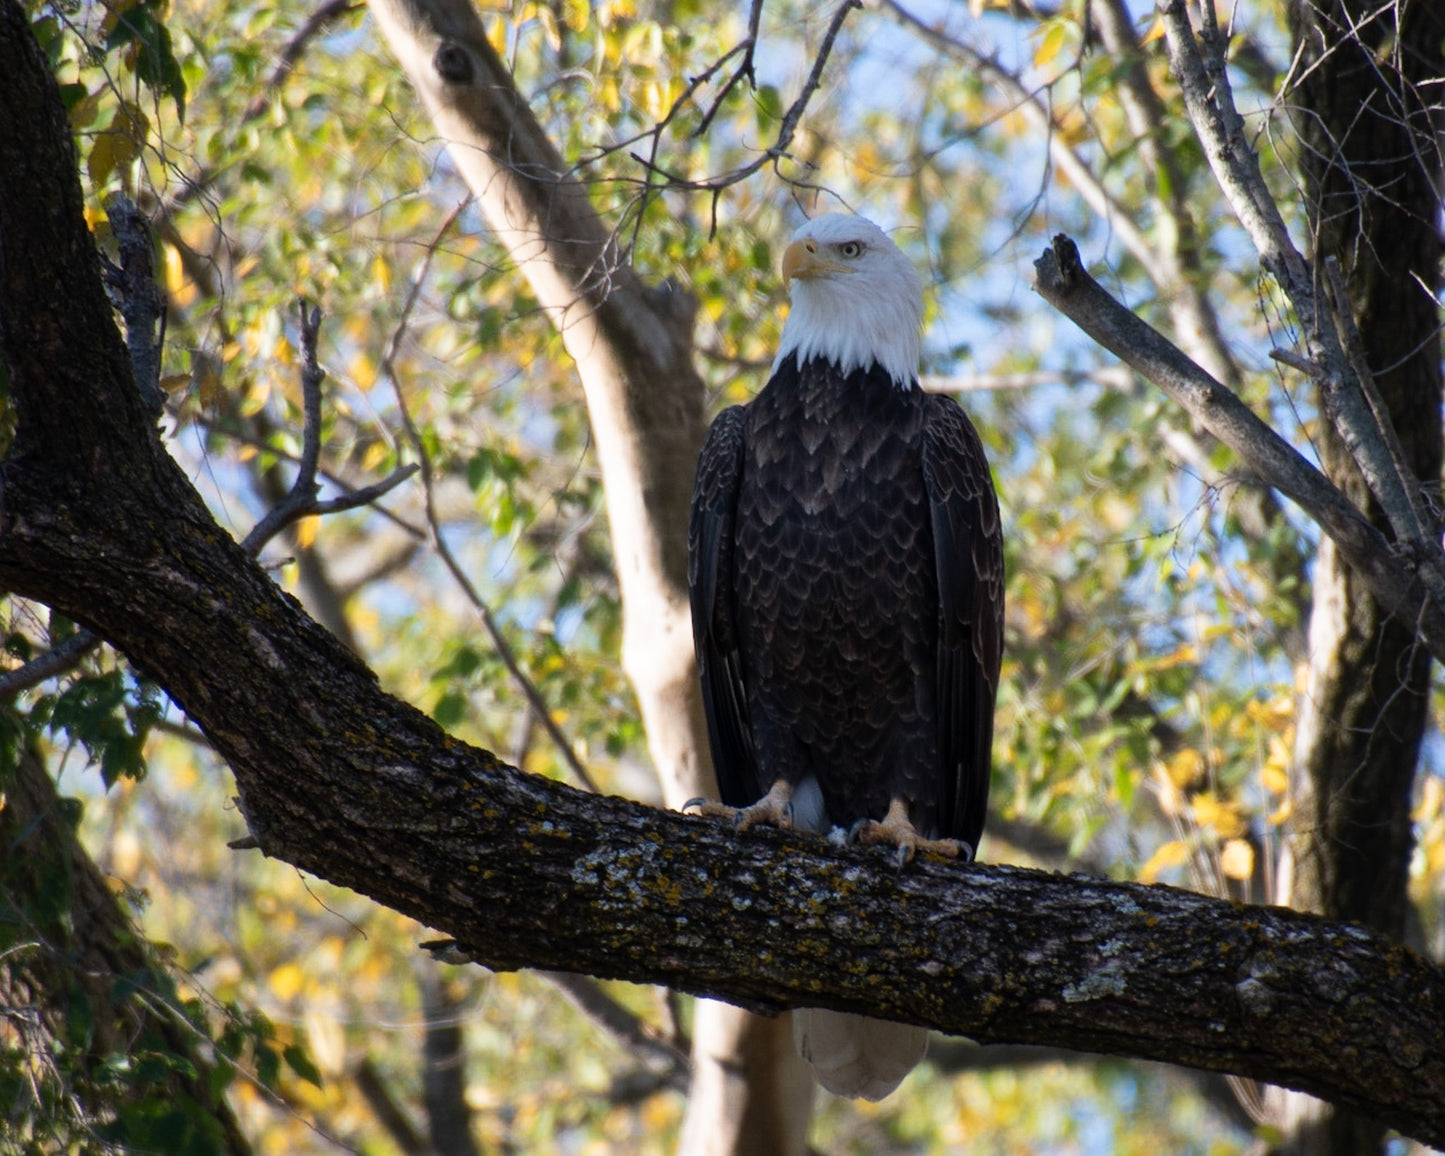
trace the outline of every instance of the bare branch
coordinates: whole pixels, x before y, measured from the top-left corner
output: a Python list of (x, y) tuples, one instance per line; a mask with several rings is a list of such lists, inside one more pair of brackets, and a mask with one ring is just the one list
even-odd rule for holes
[[(1331, 253), (1324, 263), (1332, 310), (1346, 356), (1354, 372), (1354, 380), (1345, 385), (1356, 384), (1368, 406), (1370, 419), (1358, 439), (1378, 439), (1380, 445), (1368, 456), (1373, 463), (1383, 456), (1395, 484), (1371, 488), (1382, 501), (1389, 496), (1399, 496), (1403, 507), (1387, 513), (1401, 539), (1416, 541), (1439, 537), (1438, 528), (1426, 505), (1420, 484), (1408, 466), (1405, 453), (1369, 366), (1359, 331), (1355, 321), (1351, 299), (1337, 257)], [(1358, 406), (1350, 414), (1357, 414)]]
[(102, 640), (88, 630), (80, 629), (68, 639), (19, 667), (0, 676), (0, 702), (6, 702), (51, 678), (57, 677), (75, 668), (88, 655), (100, 646)]
[(688, 1085), (690, 1066), (686, 1055), (650, 1031), (642, 1020), (611, 997), (595, 979), (569, 972), (545, 971), (538, 973), (553, 984), (586, 1017), (634, 1055), (650, 1071), (661, 1075), (666, 1086), (685, 1093)]
[(414, 463), (398, 467), (384, 479), (372, 485), (356, 489), (327, 500), (315, 502), (312, 512), (317, 515), (325, 515), (370, 505), (416, 474), (420, 467)]
[(103, 256), (106, 283), (125, 322), (127, 344), (137, 387), (145, 404), (157, 419), (163, 413), (165, 398), (159, 384), (165, 319), (162, 297), (154, 278), (154, 245), (148, 224), (133, 202), (122, 193), (106, 199), (106, 214), (119, 247), (120, 265), (116, 266)]
[(896, 0), (882, 0), (881, 7), (897, 22), (934, 48), (969, 68), (984, 75), (1013, 102), (1015, 108), (1032, 121), (1047, 141), (1051, 161), (1068, 179), (1091, 209), (1104, 219), (1123, 245), (1152, 277), (1161, 266), (1159, 255), (1134, 220), (1135, 214), (1121, 204), (1095, 175), (1085, 160), (1068, 145), (1055, 120), (1052, 109), (1039, 90), (1027, 87), (1016, 73), (994, 57), (979, 51), (965, 41), (947, 35), (906, 9)]
[[(648, 173), (648, 194), (652, 188), (652, 175), (662, 176), (668, 188), (712, 193), (714, 208), (719, 194), (726, 188), (746, 180), (768, 165), (776, 166), (790, 156), (789, 150), (808, 104), (819, 86), (836, 41), (850, 12), (863, 7), (862, 0), (841, 0), (830, 21), (808, 74), (796, 98), (783, 115), (774, 142), (748, 163), (721, 175), (704, 179), (690, 179), (668, 170), (656, 161), (658, 138), (650, 129), (654, 144), (651, 158), (634, 152), (628, 155)], [(740, 68), (725, 86), (717, 101), (707, 112), (705, 120), (710, 119), (721, 99), (743, 73)], [(744, 67), (751, 69), (751, 45)], [(695, 83), (683, 95), (689, 97)]]
[(432, 1156), (433, 1150), (418, 1128), (414, 1125), (391, 1091), (374, 1061), (368, 1055), (357, 1067), (353, 1076), (357, 1089), (392, 1141), (405, 1156)]
[(1337, 488), (1226, 388), (1202, 370), (1161, 335), (1111, 297), (1081, 266), (1076, 245), (1061, 234), (1035, 264), (1037, 292), (1092, 338), (1166, 392), (1234, 452), (1267, 483), (1290, 497), (1321, 526), (1381, 601), (1418, 630), (1433, 654), (1445, 660), (1445, 604), (1429, 601), (1415, 571)]
[(1245, 138), (1245, 124), (1234, 103), (1217, 27), (1202, 36), (1208, 56), (1203, 55), (1188, 17), (1185, 0), (1160, 0), (1158, 11), (1165, 30), (1172, 70), (1180, 84), (1187, 112), (1219, 186), (1257, 249), (1263, 265), (1280, 283), (1295, 306), (1307, 334), (1320, 330), (1313, 281), (1303, 256), (1296, 249), (1261, 172), (1256, 155)]
[(301, 380), (304, 412), (303, 445), (295, 480), (289, 493), (258, 522), (242, 542), (242, 548), (254, 557), (281, 530), (303, 517), (315, 513), (319, 488), (316, 477), (320, 453), (321, 427), (321, 385), (325, 375), (319, 364), (317, 349), (321, 316), (319, 307), (310, 307), (303, 299), (298, 302), (303, 363)]
[(1328, 309), (1321, 305), (1318, 283), (1307, 261), (1292, 242), (1285, 223), (1263, 177), (1257, 157), (1244, 136), (1245, 122), (1235, 106), (1224, 57), (1228, 39), (1217, 27), (1212, 4), (1202, 4), (1203, 29), (1197, 38), (1189, 21), (1184, 0), (1161, 0), (1158, 10), (1165, 29), (1171, 65), (1179, 81), (1186, 109), (1219, 185), (1257, 249), (1262, 264), (1280, 283), (1300, 320), (1311, 362), (1320, 367), (1317, 378), (1325, 411), (1385, 513), (1400, 542), (1422, 559), (1421, 575), (1437, 605), (1445, 606), (1445, 555), (1437, 535), (1417, 518), (1418, 484), (1401, 474), (1387, 444), (1388, 440), (1365, 402), (1366, 391), (1345, 353)]

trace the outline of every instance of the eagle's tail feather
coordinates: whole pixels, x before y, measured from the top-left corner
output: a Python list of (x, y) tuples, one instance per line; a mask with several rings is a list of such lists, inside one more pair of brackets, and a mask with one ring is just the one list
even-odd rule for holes
[(815, 1078), (826, 1090), (841, 1096), (878, 1101), (891, 1093), (923, 1058), (927, 1048), (927, 1029), (824, 1009), (802, 1008), (793, 1010), (794, 1041), (801, 1057), (813, 1067)]

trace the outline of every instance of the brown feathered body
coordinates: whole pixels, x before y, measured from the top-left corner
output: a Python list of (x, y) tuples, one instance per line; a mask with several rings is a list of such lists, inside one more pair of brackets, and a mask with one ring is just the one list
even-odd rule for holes
[(736, 806), (752, 804), (779, 778), (798, 786), (811, 776), (821, 793), (827, 826), (846, 828), (861, 818), (882, 819), (892, 798), (904, 797), (919, 832), (977, 845), (986, 807), (993, 710), (1002, 636), (1002, 557), (997, 506), (980, 442), (963, 412), (952, 400), (897, 386), (877, 367), (842, 373), (831, 362), (789, 356), (752, 403), (723, 412), (711, 429), (700, 463), (690, 534), (694, 624), (711, 740), (723, 802)]

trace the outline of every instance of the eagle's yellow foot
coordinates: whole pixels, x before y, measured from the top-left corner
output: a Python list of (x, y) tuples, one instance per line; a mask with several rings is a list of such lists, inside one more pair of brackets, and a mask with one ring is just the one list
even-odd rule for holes
[(781, 779), (776, 782), (765, 796), (752, 805), (740, 809), (702, 798), (691, 799), (681, 809), (687, 811), (696, 808), (698, 815), (731, 819), (735, 830), (742, 832), (757, 824), (771, 825), (783, 829), (790, 829), (793, 824), (792, 785)]
[(918, 851), (935, 853), (951, 858), (960, 858), (967, 862), (974, 860), (975, 849), (965, 841), (950, 839), (928, 839), (919, 834), (908, 817), (906, 802), (899, 797), (891, 801), (887, 815), (881, 822), (869, 819), (858, 820), (850, 831), (850, 839), (868, 845), (886, 844), (894, 846), (897, 866), (901, 867), (910, 861)]

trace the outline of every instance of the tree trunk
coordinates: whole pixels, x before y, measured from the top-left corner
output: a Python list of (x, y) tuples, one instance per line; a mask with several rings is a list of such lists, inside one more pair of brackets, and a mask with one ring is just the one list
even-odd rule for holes
[[(1439, 231), (1441, 167), (1432, 120), (1419, 93), (1436, 93), (1444, 71), (1445, 12), (1435, 3), (1333, 0), (1291, 5), (1298, 84), (1293, 90), (1316, 272), (1329, 257), (1340, 262), (1367, 360), (1411, 470), (1437, 512), (1442, 459)], [(1364, 924), (1403, 939), (1408, 908), (1408, 867), (1413, 847), (1411, 796), (1421, 740), (1427, 722), (1431, 658), (1417, 642), (1413, 626), (1386, 613), (1325, 540), (1314, 571), (1307, 677), (1298, 708), (1294, 813), (1290, 821), (1279, 902)], [(1384, 1130), (1377, 1122), (1288, 1095), (1278, 1107), (1294, 1153), (1349, 1156), (1380, 1150)], [(1322, 421), (1316, 441), (1325, 473), (1382, 527), (1387, 525), (1332, 422)]]

